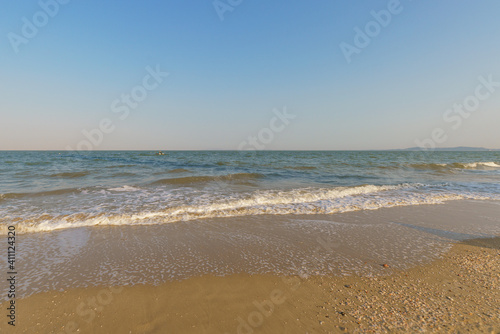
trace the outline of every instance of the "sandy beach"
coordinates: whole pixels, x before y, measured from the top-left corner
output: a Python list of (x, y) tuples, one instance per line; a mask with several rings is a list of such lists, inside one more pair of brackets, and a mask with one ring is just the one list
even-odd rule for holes
[[(236, 275), (224, 277), (207, 276), (155, 286), (94, 288), (42, 293), (18, 301), (19, 323), (15, 332), (24, 333), (266, 333), (422, 332), (455, 333), (459, 332), (496, 333), (500, 332), (500, 261), (500, 238), (470, 240), (454, 245), (450, 252), (430, 264), (382, 277), (365, 278), (361, 277), (280, 277), (261, 275)], [(2, 332), (7, 329), (4, 321), (0, 326)]]
[(181, 1), (94, 1), (38, 0), (3, 1), (1, 26), (3, 32), (0, 140), (0, 334), (166, 334), (473, 333), (500, 334), (500, 74), (499, 61), (500, 1), (245, 1), (241, 0)]
[[(288, 238), (295, 238), (296, 252), (312, 263), (296, 269), (295, 274), (248, 274), (253, 262), (241, 263), (240, 249), (217, 238), (202, 246), (212, 250), (212, 257), (220, 257), (221, 267), (239, 264), (241, 271), (236, 273), (202, 274), (191, 273), (191, 277), (175, 279), (157, 284), (146, 283), (131, 285), (127, 280), (122, 284), (112, 284), (115, 275), (119, 282), (125, 278), (123, 271), (133, 272), (143, 252), (150, 252), (153, 248), (129, 250), (138, 254), (135, 262), (123, 252), (134, 238), (122, 229), (121, 238), (116, 238), (116, 229), (103, 228), (96, 230), (101, 239), (94, 236), (81, 248), (86, 260), (79, 269), (72, 268), (71, 262), (60, 262), (69, 268), (65, 274), (63, 267), (49, 267), (43, 279), (33, 280), (31, 284), (54, 280), (52, 288), (45, 292), (40, 286), (16, 302), (17, 319), (15, 329), (4, 321), (0, 325), (0, 331), (27, 333), (251, 333), (424, 332), (473, 332), (496, 333), (500, 331), (499, 285), (500, 269), (500, 238), (491, 233), (497, 224), (498, 203), (457, 201), (443, 205), (406, 207), (333, 215), (329, 219), (338, 223), (360, 224), (351, 236), (345, 233), (339, 240), (346, 240), (322, 257), (318, 257), (316, 234), (295, 233), (279, 224), (265, 225), (261, 234), (268, 233), (272, 239), (280, 234)], [(384, 232), (382, 221), (394, 221), (397, 217), (418, 242), (430, 247), (433, 257), (416, 247), (406, 249), (397, 243), (398, 233), (392, 235), (394, 248), (388, 248), (389, 256), (384, 252), (374, 252), (369, 256), (353, 243), (350, 256), (359, 260), (350, 264), (351, 271), (313, 275), (311, 270), (320, 270), (327, 261), (339, 261), (334, 255), (349, 247), (348, 240), (365, 240), (358, 232), (367, 231), (366, 221), (372, 223)], [(129, 266), (115, 272), (108, 272), (110, 279), (96, 280), (95, 286), (79, 287), (77, 277), (87, 280), (94, 266), (103, 268), (107, 261), (119, 259), (107, 254), (98, 255), (103, 249), (125, 258)], [(472, 217), (476, 217), (474, 224), (483, 226), (483, 232), (488, 230), (487, 222), (491, 222), (488, 238), (470, 239), (475, 235), (452, 231), (469, 231)], [(150, 230), (144, 227), (140, 235), (137, 228), (131, 230), (137, 243), (156, 242)], [(267, 256), (274, 248), (264, 250), (242, 243), (248, 259), (256, 259), (258, 255)], [(382, 250), (387, 240), (372, 235), (373, 246), (368, 242), (361, 243), (371, 252), (371, 248)], [(196, 235), (178, 225), (176, 239), (196, 241)], [(230, 223), (204, 224), (205, 233), (211, 229), (220, 230), (234, 225), (242, 229), (233, 219)], [(161, 263), (159, 255), (151, 251), (152, 260), (139, 271), (155, 275), (155, 271), (148, 271), (152, 262)], [(260, 226), (247, 224), (247, 229), (258, 236)], [(275, 268), (284, 268), (287, 262), (274, 259)], [(173, 234), (172, 226), (154, 227)], [(426, 257), (426, 261), (415, 261), (413, 253)], [(91, 254), (95, 239), (101, 249)], [(329, 228), (338, 228), (343, 225), (322, 223)], [(69, 255), (79, 261), (77, 252)], [(439, 224), (441, 229), (425, 227)], [(177, 260), (190, 262), (189, 256)], [(1, 307), (5, 310), (8, 305), (4, 302)], [(164, 251), (167, 255), (167, 247), (159, 247)], [(365, 271), (353, 270), (361, 266)], [(111, 248), (102, 248), (104, 242)], [(330, 245), (338, 244), (334, 238)], [(41, 264), (44, 256), (38, 255)], [(324, 234), (329, 229), (317, 231)], [(287, 258), (284, 252), (278, 256)]]

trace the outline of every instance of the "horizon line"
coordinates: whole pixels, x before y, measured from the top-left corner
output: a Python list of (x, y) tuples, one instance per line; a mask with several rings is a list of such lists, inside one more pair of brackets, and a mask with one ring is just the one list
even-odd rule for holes
[(443, 148), (439, 147), (431, 149), (414, 147), (406, 148), (382, 149), (278, 149), (248, 150), (226, 149), (114, 149), (92, 150), (75, 150), (53, 149), (0, 149), (0, 152), (94, 152), (133, 151), (152, 151), (159, 152), (157, 151), (176, 152), (190, 152), (188, 151), (197, 152), (210, 151), (233, 152), (278, 152), (282, 151), (297, 152), (315, 151), (319, 152), (338, 151), (422, 151), (426, 152), (439, 150), (440, 151), (444, 151), (448, 150), (459, 151), (482, 150), (489, 151), (500, 151), (500, 148), (498, 149), (479, 147), (470, 147), (461, 146), (457, 147), (445, 147)]

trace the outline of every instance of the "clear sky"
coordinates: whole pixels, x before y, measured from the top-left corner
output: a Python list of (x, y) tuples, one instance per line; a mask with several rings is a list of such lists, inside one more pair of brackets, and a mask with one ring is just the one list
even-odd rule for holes
[[(500, 82), (500, 19), (500, 2), (496, 0), (469, 1), (393, 0), (389, 1), (221, 0), (214, 4), (211, 0), (137, 1), (60, 0), (24, 1), (0, 0), (2, 8), (0, 15), (0, 149), (172, 149), (236, 149), (253, 145), (268, 149), (387, 149), (417, 146), (416, 141), (432, 140), (439, 147), (472, 146), (500, 148)], [(294, 119), (276, 119), (275, 109), (283, 112), (284, 108)], [(449, 109), (468, 102), (468, 112)], [(149, 75), (157, 69), (169, 75)], [(249, 136), (255, 136), (257, 144), (250, 144)]]

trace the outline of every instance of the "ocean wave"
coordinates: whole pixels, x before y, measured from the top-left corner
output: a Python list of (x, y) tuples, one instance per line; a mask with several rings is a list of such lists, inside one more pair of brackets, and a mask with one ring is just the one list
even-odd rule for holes
[(215, 165), (222, 166), (238, 166), (247, 165), (248, 163), (248, 162), (236, 160), (233, 160), (229, 161), (219, 161), (215, 163)]
[(53, 174), (50, 175), (50, 177), (59, 178), (78, 178), (87, 176), (91, 174), (90, 171), (82, 171), (78, 172), (65, 172)]
[(183, 168), (179, 168), (177, 169), (170, 170), (166, 173), (187, 173), (192, 171)]
[[(158, 208), (141, 211), (141, 207), (137, 207), (137, 212), (111, 214), (106, 212), (84, 213), (77, 213), (61, 215), (52, 215), (45, 213), (28, 217), (13, 219), (9, 217), (0, 218), (0, 234), (5, 234), (7, 224), (16, 224), (16, 230), (22, 233), (49, 231), (59, 229), (89, 226), (106, 225), (147, 225), (216, 218), (264, 215), (297, 215), (330, 214), (354, 211), (427, 204), (440, 204), (448, 201), (466, 199), (483, 200), (492, 198), (476, 194), (460, 193), (429, 192), (427, 186), (419, 184), (403, 184), (394, 186), (390, 185), (383, 186), (367, 185), (351, 187), (341, 187), (328, 189), (322, 188), (304, 188), (285, 191), (272, 190), (255, 192), (243, 196), (216, 200), (203, 204), (193, 204), (179, 205), (162, 209), (160, 202)], [(125, 186), (125, 187), (109, 190), (122, 191), (135, 191), (139, 189)], [(427, 190), (422, 192), (420, 188)]]
[(194, 176), (178, 178), (170, 178), (158, 180), (149, 184), (151, 185), (180, 185), (198, 183), (203, 183), (223, 181), (243, 181), (256, 180), (265, 176), (257, 173), (235, 173), (237, 174), (232, 174), (216, 176)]
[(25, 165), (28, 166), (39, 166), (48, 165), (51, 163), (47, 161), (40, 161), (38, 162), (25, 162)]
[(128, 164), (129, 165), (125, 164), (127, 165), (113, 165), (102, 167), (107, 169), (114, 168), (121, 168), (136, 167), (136, 165)]
[(493, 170), (500, 169), (500, 164), (496, 162), (478, 162), (464, 163), (460, 163), (454, 162), (456, 163), (426, 163), (412, 164), (409, 166), (416, 169), (431, 170), (439, 171), (454, 170), (461, 170), (465, 169), (478, 170)]
[[(255, 173), (235, 173), (237, 174), (232, 174), (216, 176), (194, 176), (186, 177), (161, 179), (148, 184), (150, 186), (173, 185), (179, 186), (186, 185), (202, 184), (213, 182), (232, 182), (244, 184), (250, 181), (259, 179), (264, 177), (264, 175)], [(46, 191), (18, 193), (8, 193), (0, 194), (0, 201), (4, 200), (28, 197), (34, 197), (53, 196), (80, 193), (87, 193), (88, 191), (101, 192), (107, 190), (104, 188), (90, 186), (88, 187), (78, 187), (52, 190)], [(112, 175), (114, 176), (133, 176), (137, 174), (123, 172)], [(81, 177), (84, 175), (78, 176), (78, 173), (63, 173), (69, 175), (66, 177), (74, 178)], [(109, 190), (115, 190), (120, 188), (114, 188)], [(183, 171), (180, 170), (177, 172), (181, 173)], [(125, 185), (122, 189), (129, 186)], [(70, 177), (69, 174), (75, 174)]]
[(108, 189), (108, 191), (123, 192), (132, 192), (141, 190), (141, 189), (136, 187), (125, 185), (124, 186), (116, 188), (112, 188)]
[(285, 169), (300, 170), (314, 170), (318, 168), (319, 167), (311, 166), (288, 166), (284, 167)]
[(67, 188), (65, 189), (59, 189), (55, 190), (45, 191), (26, 193), (12, 193), (0, 194), (0, 199), (13, 199), (25, 197), (35, 197), (50, 196), (63, 195), (80, 192), (80, 188)]
[(110, 176), (115, 177), (134, 177), (138, 175), (136, 173), (128, 172), (118, 172), (113, 174)]

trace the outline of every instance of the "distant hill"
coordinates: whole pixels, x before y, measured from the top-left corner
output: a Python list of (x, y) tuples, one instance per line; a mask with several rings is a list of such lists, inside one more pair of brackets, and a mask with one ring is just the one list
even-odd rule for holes
[[(464, 147), (463, 146), (459, 147), (441, 148), (436, 148), (432, 150), (434, 151), (500, 151), (500, 149), (491, 149), (480, 147)], [(397, 150), (401, 151), (419, 151), (423, 149), (419, 147), (413, 147), (412, 148), (400, 149)]]

